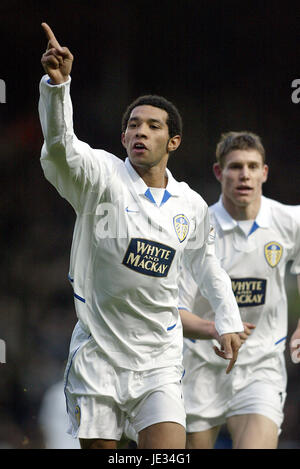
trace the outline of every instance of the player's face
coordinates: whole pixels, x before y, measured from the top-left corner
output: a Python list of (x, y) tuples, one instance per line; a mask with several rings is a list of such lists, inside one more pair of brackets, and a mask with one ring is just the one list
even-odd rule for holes
[(129, 159), (134, 167), (139, 168), (148, 169), (161, 164), (162, 166), (166, 165), (168, 158), (169, 151), (174, 151), (178, 146), (180, 142), (180, 136), (169, 138), (169, 131), (167, 121), (168, 115), (165, 110), (149, 105), (142, 105), (134, 108), (130, 115), (125, 133), (122, 134), (122, 144), (126, 149)]
[(262, 194), (262, 184), (267, 180), (268, 168), (263, 162), (262, 157), (258, 151), (254, 150), (234, 150), (225, 156), (224, 167), (222, 168), (216, 163), (214, 169), (216, 177), (221, 183), (223, 200), (227, 201), (228, 204), (232, 204), (241, 207), (246, 207), (252, 204), (260, 203), (260, 199)]

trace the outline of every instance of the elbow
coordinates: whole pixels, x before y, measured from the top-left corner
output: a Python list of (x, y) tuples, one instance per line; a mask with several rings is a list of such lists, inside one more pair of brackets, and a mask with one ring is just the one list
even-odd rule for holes
[(49, 160), (54, 161), (58, 160), (60, 161), (66, 158), (66, 152), (65, 147), (62, 143), (61, 141), (55, 141), (50, 143), (50, 144), (45, 140), (43, 145), (42, 147), (41, 156), (41, 160)]

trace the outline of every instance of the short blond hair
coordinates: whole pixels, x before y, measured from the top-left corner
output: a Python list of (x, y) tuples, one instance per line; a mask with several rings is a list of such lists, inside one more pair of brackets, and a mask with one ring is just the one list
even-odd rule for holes
[(255, 150), (259, 152), (262, 157), (263, 163), (265, 163), (265, 151), (263, 145), (259, 136), (251, 132), (247, 131), (230, 131), (221, 135), (221, 138), (217, 145), (216, 150), (216, 157), (217, 161), (222, 168), (224, 167), (224, 162), (225, 156), (229, 153), (234, 150)]

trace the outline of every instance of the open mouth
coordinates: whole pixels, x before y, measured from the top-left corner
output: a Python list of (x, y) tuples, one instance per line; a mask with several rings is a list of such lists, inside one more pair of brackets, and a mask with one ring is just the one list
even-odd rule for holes
[(133, 145), (133, 149), (138, 151), (142, 150), (146, 150), (148, 148), (141, 142), (137, 142)]
[(250, 186), (248, 186), (242, 185), (244, 186), (239, 186), (237, 187), (237, 191), (241, 193), (247, 193), (253, 190), (252, 189)]

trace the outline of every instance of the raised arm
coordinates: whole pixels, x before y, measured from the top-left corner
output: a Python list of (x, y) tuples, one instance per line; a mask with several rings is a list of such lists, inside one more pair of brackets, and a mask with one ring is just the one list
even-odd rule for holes
[(83, 142), (76, 137), (73, 126), (73, 108), (70, 93), (71, 78), (70, 74), (72, 67), (73, 57), (68, 48), (60, 46), (52, 30), (45, 22), (41, 24), (48, 40), (47, 50), (42, 57), (41, 62), (46, 74), (41, 78), (40, 85), (39, 114), (44, 138), (44, 142), (41, 153), (41, 163), (45, 176), (56, 188), (62, 197), (67, 199), (77, 212), (84, 211), (88, 199), (89, 211), (92, 206), (96, 206), (100, 197), (110, 180), (111, 168), (114, 164), (113, 160), (117, 158), (101, 150), (94, 150), (87, 143)]
[(47, 23), (42, 23), (42, 27), (45, 33), (48, 40), (47, 50), (42, 56), (41, 62), (45, 71), (49, 76), (52, 84), (58, 85), (67, 81), (71, 72), (73, 60), (73, 56), (67, 47), (61, 47), (55, 36), (53, 32)]

